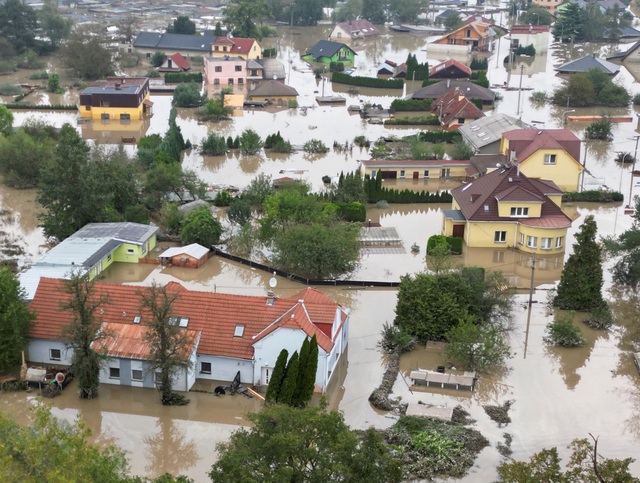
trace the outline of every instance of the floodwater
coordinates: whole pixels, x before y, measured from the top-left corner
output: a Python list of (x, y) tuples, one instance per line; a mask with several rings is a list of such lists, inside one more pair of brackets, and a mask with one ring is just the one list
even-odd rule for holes
[[(631, 362), (628, 342), (621, 339), (621, 331), (599, 332), (580, 326), (589, 343), (579, 349), (550, 349), (541, 341), (550, 316), (545, 308), (547, 288), (559, 278), (564, 257), (551, 257), (536, 267), (534, 301), (528, 338), (525, 334), (527, 325), (526, 294), (518, 295), (510, 341), (514, 356), (505, 367), (483, 377), (474, 393), (410, 390), (400, 377), (394, 387), (394, 394), (409, 402), (464, 406), (476, 421), (476, 427), (491, 440), (464, 481), (490, 481), (496, 478), (495, 467), (502, 460), (495, 447), (506, 431), (513, 436), (513, 457), (523, 459), (544, 447), (558, 446), (561, 456), (567, 457), (566, 445), (574, 438), (599, 435), (602, 455), (613, 457), (637, 456), (640, 445), (640, 376)], [(79, 416), (90, 426), (99, 442), (113, 442), (128, 452), (133, 473), (151, 476), (165, 471), (182, 472), (201, 482), (215, 457), (215, 445), (247, 422), (243, 415), (260, 407), (259, 401), (241, 396), (216, 397), (207, 393), (192, 392), (190, 406), (165, 409), (153, 390), (104, 386), (97, 401), (79, 401), (72, 388), (52, 401), (55, 415), (71, 420)], [(317, 94), (338, 92), (348, 97), (347, 105), (374, 101), (387, 108), (392, 99), (407, 92), (363, 89), (352, 93), (315, 79), (299, 54), (326, 34), (327, 26), (308, 29), (281, 29), (278, 39), (272, 39), (287, 70), (287, 82), (300, 91), (299, 103), (308, 110), (246, 111), (226, 122), (199, 124), (191, 109), (179, 109), (178, 122), (186, 138), (197, 144), (211, 132), (234, 137), (250, 126), (263, 137), (279, 130), (294, 146), (313, 138), (323, 139), (330, 148), (334, 141), (344, 143), (361, 134), (373, 141), (381, 136), (416, 134), (419, 128), (371, 125), (348, 113), (345, 107), (318, 107), (313, 99)], [(376, 345), (384, 322), (393, 322), (397, 293), (393, 290), (357, 290), (321, 287), (329, 296), (353, 311), (347, 364), (342, 366), (328, 395), (330, 406), (343, 410), (346, 420), (353, 428), (384, 427), (394, 424), (394, 417), (373, 410), (366, 399), (381, 380), (385, 364)], [(358, 159), (369, 159), (368, 153), (356, 147), (345, 152), (331, 150), (325, 156), (307, 157), (301, 153), (287, 155), (202, 157), (195, 149), (184, 155), (184, 166), (197, 172), (207, 183), (246, 186), (254, 175), (264, 173), (277, 178), (300, 170), (315, 190), (324, 189), (320, 177), (358, 169)], [(501, 41), (501, 55), (489, 58), (491, 84), (523, 87), (518, 110), (518, 90), (499, 89), (504, 98), (495, 110), (520, 117), (525, 121), (544, 128), (561, 128), (564, 108), (532, 106), (528, 98), (532, 89), (551, 92), (558, 83), (552, 68), (589, 52), (603, 53), (612, 49), (606, 45), (552, 45), (549, 53), (526, 62), (521, 79), (519, 62), (509, 76), (501, 62), (508, 40)], [(425, 270), (424, 254), (427, 237), (440, 232), (444, 205), (395, 205), (387, 209), (370, 208), (367, 216), (374, 222), (398, 229), (404, 248), (393, 253), (366, 253), (352, 278), (363, 280), (398, 280), (404, 274)], [(584, 187), (605, 186), (625, 192), (625, 203), (602, 206), (585, 203), (564, 206), (574, 223), (567, 236), (567, 255), (571, 252), (575, 234), (585, 216), (594, 215), (601, 235), (617, 235), (631, 226), (631, 219), (623, 213), (631, 185), (630, 167), (621, 167), (613, 161), (616, 150), (634, 151), (635, 122), (616, 124), (614, 142), (585, 142), (584, 159), (590, 173)], [(114, 264), (104, 273), (105, 280), (139, 285), (176, 280), (191, 289), (254, 295), (264, 294), (271, 275), (214, 257), (200, 269), (163, 268), (151, 265)], [(15, 191), (2, 186), (0, 190), (0, 228), (3, 245), (14, 244), (23, 249), (20, 266), (35, 260), (45, 251), (45, 239), (37, 225), (35, 191)], [(66, 122), (76, 125), (86, 139), (117, 143), (123, 138), (165, 132), (171, 98), (154, 94), (154, 115), (148, 124), (116, 126), (77, 124), (75, 113), (15, 112), (17, 126), (33, 116), (59, 126)], [(385, 34), (377, 41), (357, 47), (356, 66), (360, 74), (372, 74), (375, 66), (385, 60), (404, 61), (409, 51), (432, 64), (439, 61), (426, 47), (427, 38), (403, 34)], [(456, 261), (504, 271), (514, 287), (528, 288), (530, 272), (529, 259), (511, 251), (469, 250)], [(442, 354), (419, 347), (402, 358), (403, 374), (416, 367), (431, 368), (444, 362)], [(501, 429), (482, 410), (482, 404), (501, 404), (513, 399), (512, 423)], [(33, 400), (35, 393), (0, 394), (1, 404), (21, 421), (27, 421), (25, 399)], [(626, 324), (640, 318), (629, 303), (615, 303), (619, 323)], [(291, 296), (303, 286), (278, 277), (277, 297)], [(615, 78), (634, 94), (639, 91), (631, 75), (625, 69)], [(635, 109), (596, 109), (603, 112), (635, 116)], [(571, 122), (566, 126), (582, 138), (585, 125)], [(609, 260), (604, 271), (607, 288), (610, 284)], [(417, 255), (408, 248), (415, 243), (421, 248)], [(576, 109), (576, 114), (592, 114), (594, 110)], [(639, 461), (631, 467), (640, 476)]]

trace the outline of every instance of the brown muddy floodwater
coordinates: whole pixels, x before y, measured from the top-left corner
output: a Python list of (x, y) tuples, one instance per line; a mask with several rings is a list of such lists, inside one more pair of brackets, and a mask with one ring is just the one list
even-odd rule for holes
[[(476, 426), (491, 442), (463, 482), (494, 481), (501, 458), (495, 447), (506, 431), (513, 436), (513, 457), (523, 459), (545, 447), (557, 446), (566, 459), (566, 446), (572, 439), (598, 435), (603, 456), (620, 458), (640, 455), (640, 375), (632, 364), (627, 343), (620, 344), (621, 331), (597, 332), (580, 325), (588, 343), (579, 349), (550, 349), (541, 341), (550, 318), (545, 307), (547, 289), (556, 283), (584, 216), (593, 214), (601, 236), (617, 235), (631, 226), (631, 217), (624, 215), (622, 205), (566, 204), (565, 209), (574, 222), (568, 234), (566, 256), (540, 259), (535, 274), (536, 290), (525, 357), (526, 295), (518, 295), (510, 341), (514, 356), (504, 367), (482, 377), (474, 393), (410, 390), (400, 377), (393, 392), (407, 401), (465, 407), (476, 421)], [(80, 401), (71, 387), (57, 399), (45, 401), (64, 419), (83, 418), (100, 442), (113, 442), (128, 452), (133, 473), (152, 476), (167, 471), (187, 474), (201, 483), (215, 458), (215, 445), (247, 422), (243, 415), (260, 407), (259, 401), (241, 396), (216, 397), (208, 393), (192, 392), (190, 405), (178, 408), (164, 408), (153, 390), (104, 385), (97, 401)], [(416, 134), (421, 128), (372, 125), (349, 113), (345, 106), (323, 108), (315, 103), (315, 95), (339, 93), (347, 98), (347, 105), (373, 102), (389, 108), (391, 101), (421, 87), (411, 81), (403, 91), (363, 89), (352, 91), (316, 78), (300, 55), (320, 38), (326, 38), (328, 26), (306, 29), (284, 28), (264, 45), (276, 47), (287, 72), (287, 83), (298, 89), (300, 109), (238, 111), (229, 122), (199, 124), (192, 109), (179, 109), (177, 121), (187, 139), (197, 145), (211, 132), (234, 137), (250, 127), (264, 137), (278, 131), (296, 147), (315, 137), (331, 147), (334, 141), (351, 143), (358, 134), (371, 139)], [(397, 293), (393, 290), (356, 290), (321, 287), (329, 296), (353, 311), (348, 356), (327, 396), (331, 407), (343, 410), (347, 423), (356, 428), (390, 426), (396, 419), (373, 410), (366, 399), (381, 380), (385, 365), (376, 344), (384, 322), (393, 322)], [(324, 155), (310, 157), (298, 152), (288, 155), (243, 156), (235, 153), (218, 157), (201, 156), (196, 149), (185, 154), (183, 163), (209, 183), (246, 187), (256, 174), (298, 177), (309, 182), (314, 190), (325, 189), (320, 178), (358, 169), (358, 160), (371, 158), (367, 151), (354, 147), (345, 151), (332, 150)], [(504, 98), (494, 109), (546, 129), (561, 127), (564, 108), (532, 105), (528, 97), (533, 89), (551, 92), (560, 84), (553, 70), (555, 66), (588, 53), (607, 54), (610, 45), (551, 45), (548, 53), (518, 61), (510, 74), (501, 62), (509, 40), (501, 39), (500, 53), (489, 58), (489, 78), (493, 86), (524, 87), (522, 92), (497, 88)], [(369, 208), (367, 218), (398, 230), (404, 247), (387, 252), (365, 251), (352, 279), (397, 280), (404, 274), (425, 270), (424, 254), (427, 237), (441, 232), (443, 205), (396, 205), (386, 209)], [(175, 280), (192, 289), (256, 295), (265, 293), (271, 275), (214, 257), (199, 269), (162, 268), (151, 265), (114, 264), (104, 273), (105, 280), (138, 285)], [(0, 185), (0, 250), (22, 250), (17, 257), (21, 266), (37, 259), (44, 251), (45, 240), (36, 220), (35, 191), (16, 191)], [(640, 190), (631, 186), (630, 167), (614, 163), (615, 151), (635, 149), (636, 123), (621, 123), (614, 126), (615, 143), (586, 141), (582, 160), (587, 165), (585, 188), (605, 186), (625, 193), (625, 203)], [(14, 112), (16, 126), (33, 117), (59, 126), (68, 121), (88, 140), (116, 145), (124, 138), (166, 132), (171, 96), (153, 95), (154, 114), (149, 122), (127, 124), (77, 123), (77, 113), (43, 112)], [(356, 45), (356, 73), (370, 76), (384, 59), (403, 63), (409, 52), (433, 65), (446, 58), (429, 51), (426, 37), (386, 33), (375, 41)], [(478, 265), (504, 272), (513, 287), (528, 288), (530, 260), (517, 252), (475, 248), (456, 258), (457, 263)], [(431, 368), (444, 363), (442, 354), (418, 348), (402, 358), (402, 373), (418, 367)], [(23, 422), (29, 418), (26, 401), (34, 401), (35, 393), (0, 394), (0, 405)], [(485, 415), (482, 404), (501, 404), (514, 399), (510, 425), (500, 428)], [(620, 325), (640, 318), (627, 303), (615, 304)], [(37, 92), (29, 102), (76, 102), (76, 91), (61, 98)], [(279, 277), (277, 296), (290, 296), (302, 286)], [(635, 94), (640, 90), (624, 67), (615, 79)], [(418, 189), (451, 189), (453, 185), (425, 185), (408, 180), (394, 187)], [(599, 109), (597, 113), (635, 116), (635, 109)], [(570, 123), (566, 126), (582, 139), (586, 124)], [(145, 74), (149, 66), (141, 65), (130, 74)], [(611, 283), (608, 260), (604, 276), (607, 288)], [(413, 255), (408, 248), (416, 242), (421, 253)], [(593, 110), (577, 108), (575, 114), (594, 114)], [(640, 462), (632, 464), (633, 473), (640, 476)], [(525, 65), (520, 79), (520, 61)], [(134, 146), (125, 147), (133, 155)]]

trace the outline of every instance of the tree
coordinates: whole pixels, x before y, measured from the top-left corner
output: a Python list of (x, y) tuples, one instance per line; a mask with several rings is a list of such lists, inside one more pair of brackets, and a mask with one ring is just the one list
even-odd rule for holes
[(293, 12), (292, 15), (294, 25), (309, 26), (313, 26), (317, 25), (318, 21), (322, 19), (323, 13), (323, 8), (326, 3), (322, 0), (295, 0), (291, 7)]
[[(55, 237), (59, 240), (63, 240), (89, 222), (102, 221), (105, 208), (110, 206), (110, 196), (103, 191), (103, 184), (95, 164), (89, 160), (89, 148), (72, 125), (65, 124), (60, 131), (59, 142), (54, 151), (53, 159), (44, 166), (39, 178), (38, 202), (45, 208), (40, 217), (46, 235)], [(59, 180), (66, 180), (62, 184)]]
[(216, 37), (223, 36), (224, 33), (220, 22), (218, 21), (215, 26), (214, 33), (214, 34)]
[(427, 248), (426, 262), (427, 268), (436, 274), (449, 270), (452, 266), (451, 250), (447, 241), (446, 237), (440, 235), (436, 235), (436, 240), (434, 246)]
[(70, 18), (66, 18), (61, 15), (59, 11), (59, 4), (58, 0), (45, 0), (43, 8), (38, 12), (39, 24), (43, 33), (49, 40), (50, 50), (57, 50), (63, 40), (67, 39), (71, 32), (73, 22)]
[(364, 182), (359, 172), (352, 173), (347, 173), (346, 177), (342, 172), (339, 178), (338, 185), (334, 193), (334, 200), (340, 202), (366, 202), (366, 195), (364, 189)]
[(0, 268), (0, 373), (17, 366), (20, 362), (22, 351), (27, 347), (29, 330), (35, 317), (24, 301), (24, 294), (16, 277), (7, 267)]
[(207, 207), (201, 207), (189, 212), (185, 217), (180, 232), (180, 237), (183, 243), (188, 244), (197, 243), (205, 247), (209, 248), (218, 243), (222, 232), (222, 228), (220, 222), (212, 215), (211, 210)]
[(456, 30), (464, 24), (460, 15), (456, 13), (447, 16), (443, 21), (443, 25), (448, 32)]
[(275, 191), (271, 177), (261, 173), (252, 179), (247, 188), (243, 191), (241, 196), (244, 200), (248, 201), (252, 208), (259, 210), (262, 210), (264, 202), (268, 196), (272, 195)]
[(265, 397), (267, 402), (276, 403), (278, 399), (283, 379), (284, 379), (288, 357), (288, 352), (286, 349), (282, 349), (277, 359), (270, 379), (268, 385)]
[(597, 226), (593, 215), (588, 215), (576, 235), (576, 241), (573, 246), (573, 251), (564, 266), (554, 303), (557, 307), (567, 310), (590, 310), (606, 304), (602, 296), (603, 274), (602, 270), (601, 247), (596, 240)]
[(582, 21), (583, 15), (581, 7), (576, 4), (570, 4), (560, 12), (554, 26), (552, 33), (555, 40), (559, 40), (562, 42), (568, 42), (572, 40), (581, 41), (584, 35), (583, 30), (583, 25)]
[(497, 327), (491, 324), (485, 324), (479, 325), (467, 318), (459, 324), (451, 328), (446, 335), (447, 342), (446, 351), (447, 357), (457, 361), (456, 367), (461, 367), (467, 370), (483, 372), (491, 367), (502, 363), (507, 358), (511, 357), (511, 353), (501, 333)]
[(201, 94), (199, 86), (194, 83), (181, 83), (176, 86), (173, 96), (172, 104), (179, 107), (193, 107), (202, 105), (206, 98), (206, 94)]
[(217, 121), (228, 118), (232, 111), (232, 108), (224, 105), (224, 101), (221, 99), (209, 99), (203, 106), (196, 110), (196, 113), (199, 121)]
[(111, 53), (102, 45), (101, 39), (86, 32), (80, 31), (72, 33), (61, 51), (61, 57), (65, 66), (73, 70), (78, 77), (91, 80), (104, 78), (114, 73), (114, 70)]
[(225, 138), (216, 134), (212, 132), (208, 134), (207, 138), (202, 141), (201, 150), (201, 154), (215, 156), (220, 156), (226, 154), (227, 150), (227, 146)]
[(467, 160), (471, 158), (475, 153), (474, 149), (469, 146), (464, 140), (460, 140), (455, 142), (452, 149), (450, 153), (451, 158), (459, 160)]
[(386, 15), (385, 11), (386, 3), (384, 0), (363, 0), (362, 7), (362, 17), (374, 24), (378, 24), (381, 25), (385, 23), (386, 19)]
[(634, 221), (632, 227), (624, 232), (617, 238), (610, 237), (604, 240), (607, 252), (614, 256), (620, 256), (613, 268), (613, 281), (622, 287), (637, 293), (640, 288), (640, 197), (635, 197), (635, 211), (633, 217)]
[(263, 19), (271, 16), (270, 8), (264, 0), (230, 0), (227, 5), (224, 11), (224, 22), (230, 32), (238, 37), (255, 38), (259, 41), (263, 40), (261, 30), (255, 23), (261, 24)]
[(287, 364), (284, 377), (277, 396), (276, 402), (280, 404), (292, 405), (293, 398), (295, 393), (298, 378), (299, 364), (299, 356), (297, 351), (295, 351), (290, 358)]
[(34, 416), (30, 426), (21, 426), (3, 414), (0, 414), (0, 433), (2, 437), (0, 448), (0, 481), (37, 482), (52, 481), (95, 481), (112, 482), (127, 481), (127, 464), (125, 453), (113, 446), (95, 445), (90, 442), (91, 433), (82, 422), (76, 421), (73, 425), (55, 418), (51, 413), (51, 409), (46, 404), (37, 404), (33, 409)]
[(227, 215), (230, 221), (241, 226), (250, 221), (252, 216), (252, 211), (251, 206), (247, 200), (239, 198), (235, 198), (230, 204), (227, 210)]
[(259, 135), (252, 129), (245, 129), (242, 133), (239, 138), (239, 147), (242, 154), (255, 154), (259, 152), (262, 148), (264, 144)]
[(166, 52), (157, 51), (151, 56), (150, 61), (151, 65), (156, 68), (161, 66), (164, 62), (168, 56), (164, 53)]
[(191, 21), (188, 16), (179, 16), (172, 22), (174, 23), (167, 28), (167, 33), (181, 34), (188, 35), (196, 35), (196, 26), (195, 22)]
[(573, 323), (574, 312), (558, 314), (554, 317), (554, 320), (547, 325), (546, 330), (547, 335), (544, 337), (544, 341), (549, 344), (562, 347), (575, 347), (584, 345), (586, 342), (581, 333), (580, 329)]
[(56, 93), (59, 94), (64, 92), (64, 90), (60, 85), (60, 80), (59, 75), (54, 73), (50, 75), (47, 81), (47, 91), (52, 93)]
[(103, 358), (92, 346), (94, 342), (102, 339), (110, 335), (100, 331), (102, 321), (96, 318), (95, 314), (97, 309), (108, 302), (107, 298), (96, 293), (93, 282), (77, 273), (72, 275), (71, 279), (65, 282), (65, 291), (68, 297), (62, 304), (61, 308), (69, 312), (72, 316), (71, 322), (62, 330), (67, 346), (73, 350), (72, 362), (75, 376), (78, 380), (78, 390), (81, 398), (90, 399), (97, 397), (98, 393), (100, 368)]
[(423, 10), (427, 8), (428, 4), (428, 0), (402, 0), (404, 1), (390, 2), (388, 5), (390, 15), (395, 20), (400, 22), (415, 21)]
[(598, 452), (598, 438), (590, 437), (594, 440), (593, 444), (586, 439), (576, 439), (568, 447), (573, 450), (565, 472), (561, 469), (557, 448), (545, 449), (533, 455), (528, 462), (518, 461), (505, 462), (498, 466), (499, 481), (507, 483), (515, 483), (539, 481), (565, 483), (577, 481), (584, 482), (627, 482), (631, 483), (640, 481), (630, 473), (629, 466), (635, 459), (627, 458), (623, 460), (603, 458)]
[(609, 118), (591, 122), (585, 130), (585, 138), (591, 140), (611, 140), (613, 137), (612, 131), (613, 123)]
[(35, 40), (37, 27), (37, 15), (34, 9), (22, 0), (6, 0), (0, 10), (0, 37), (8, 40), (12, 46), (15, 53), (20, 54), (31, 48), (34, 48), (36, 44)]
[(315, 390), (315, 384), (317, 372), (319, 350), (316, 336), (315, 333), (309, 341), (309, 354), (306, 361), (305, 367), (298, 372), (303, 375), (299, 380), (299, 386), (297, 389), (298, 393), (297, 398), (293, 401), (300, 406), (304, 406), (310, 402)]
[(527, 25), (525, 24), (536, 25), (549, 25), (553, 22), (553, 18), (549, 12), (549, 11), (543, 8), (539, 7), (533, 7), (528, 9), (521, 17), (521, 23)]
[(401, 481), (401, 471), (398, 463), (393, 460), (378, 434), (372, 429), (367, 430), (361, 436), (346, 425), (342, 415), (336, 411), (327, 412), (321, 407), (311, 406), (301, 409), (280, 405), (267, 406), (258, 413), (249, 414), (248, 418), (254, 425), (248, 429), (241, 429), (233, 434), (230, 440), (218, 445), (217, 450), (220, 457), (209, 473), (211, 480), (217, 483), (244, 481), (259, 481), (264, 483), (297, 482), (340, 482), (357, 481), (375, 483), (385, 482), (390, 483)]
[(9, 136), (13, 131), (13, 115), (9, 109), (5, 105), (0, 105), (0, 134), (5, 136)]
[(193, 332), (179, 326), (177, 318), (173, 313), (173, 306), (180, 293), (171, 290), (166, 286), (162, 286), (154, 284), (139, 293), (142, 302), (141, 309), (149, 314), (150, 319), (147, 323), (147, 329), (144, 339), (150, 346), (149, 351), (149, 370), (158, 373), (158, 388), (161, 393), (161, 400), (163, 405), (183, 405), (189, 402), (185, 397), (173, 391), (173, 380), (176, 373), (179, 369), (188, 369), (191, 365), (190, 358), (195, 336)]

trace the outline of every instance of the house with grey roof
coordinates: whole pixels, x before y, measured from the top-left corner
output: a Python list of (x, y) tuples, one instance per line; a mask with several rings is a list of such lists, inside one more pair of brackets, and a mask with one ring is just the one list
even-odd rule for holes
[(495, 93), (491, 90), (478, 85), (472, 82), (463, 80), (454, 80), (448, 79), (440, 82), (423, 87), (413, 93), (410, 97), (413, 99), (436, 99), (442, 96), (452, 89), (457, 89), (466, 97), (470, 99), (477, 99), (481, 100), (483, 104), (487, 105), (492, 104), (495, 100)]
[(126, 222), (115, 223), (90, 223), (51, 249), (44, 256), (28, 269), (18, 275), (21, 286), (25, 291), (26, 299), (31, 300), (36, 290), (41, 277), (61, 278), (68, 279), (74, 275), (85, 276), (92, 280), (114, 262), (137, 263), (139, 259), (147, 257), (156, 245), (157, 226)]
[(359, 39), (364, 39), (377, 36), (380, 32), (371, 22), (365, 19), (358, 19), (349, 21), (337, 23), (329, 36), (329, 39), (340, 41), (349, 41)]
[(211, 46), (216, 38), (206, 35), (194, 35), (148, 32), (143, 31), (138, 34), (130, 46), (140, 53), (146, 54), (147, 57), (151, 57), (155, 52), (163, 52), (169, 56), (178, 53), (185, 55), (208, 55), (211, 51)]
[(606, 60), (596, 57), (591, 53), (576, 60), (568, 62), (554, 69), (560, 74), (564, 74), (585, 73), (591, 70), (598, 70), (610, 76), (614, 76), (620, 71), (620, 66)]
[(511, 130), (529, 128), (533, 127), (513, 117), (501, 113), (497, 113), (492, 115), (481, 118), (471, 123), (462, 125), (458, 129), (462, 136), (464, 141), (478, 154), (498, 154), (500, 150), (500, 141), (503, 133)]
[(325, 63), (336, 62), (350, 63), (354, 61), (355, 55), (357, 55), (355, 51), (343, 43), (325, 40), (321, 40), (313, 46), (309, 48), (303, 58), (308, 62), (321, 62)]

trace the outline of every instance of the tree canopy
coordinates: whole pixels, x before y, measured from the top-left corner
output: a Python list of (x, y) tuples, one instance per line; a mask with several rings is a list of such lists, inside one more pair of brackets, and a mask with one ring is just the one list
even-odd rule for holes
[(13, 131), (13, 115), (9, 109), (6, 106), (0, 105), (0, 134), (5, 136), (9, 136)]
[(242, 429), (233, 434), (228, 442), (220, 443), (217, 448), (220, 458), (213, 466), (209, 474), (211, 480), (218, 483), (244, 481), (259, 481), (265, 483), (298, 482), (351, 482), (359, 481), (392, 483), (401, 481), (400, 467), (391, 457), (380, 436), (371, 428), (360, 436), (346, 425), (342, 415), (336, 411), (327, 412), (321, 407), (311, 406), (301, 409), (280, 405), (271, 405), (256, 413), (251, 414), (247, 417), (254, 425), (248, 429)]
[(180, 15), (173, 22), (167, 29), (167, 33), (181, 34), (188, 35), (196, 35), (196, 26), (195, 22), (191, 21), (189, 17)]
[(21, 352), (28, 346), (28, 335), (34, 316), (23, 299), (23, 291), (15, 275), (8, 268), (4, 267), (0, 269), (0, 373), (20, 364), (21, 358)]
[(184, 218), (180, 232), (180, 239), (186, 244), (197, 243), (205, 247), (209, 248), (218, 243), (222, 232), (222, 228), (220, 222), (212, 215), (211, 210), (207, 207), (201, 207), (186, 214)]
[(35, 39), (37, 28), (37, 14), (35, 10), (25, 2), (21, 0), (6, 0), (0, 10), (0, 38), (6, 39), (10, 44), (17, 55), (23, 53), (28, 49), (33, 49), (36, 45)]
[(601, 106), (618, 107), (627, 107), (631, 99), (630, 95), (624, 87), (613, 82), (609, 76), (601, 71), (593, 69), (585, 73), (578, 73), (574, 74), (557, 89), (553, 93), (552, 98), (552, 102), (557, 105), (573, 107)]
[(613, 268), (613, 278), (614, 282), (624, 288), (632, 291), (636, 293), (640, 290), (640, 197), (635, 197), (635, 212), (633, 216), (634, 220), (632, 227), (624, 232), (616, 238), (612, 237), (605, 239), (605, 247), (607, 252), (615, 256), (619, 256)]
[(262, 32), (258, 25), (262, 23), (263, 19), (270, 17), (271, 13), (269, 6), (265, 0), (230, 0), (227, 5), (224, 11), (225, 24), (234, 35), (238, 37), (255, 38), (260, 41), (262, 38)]

